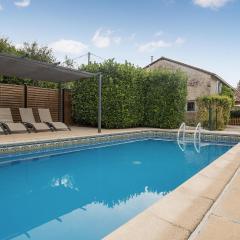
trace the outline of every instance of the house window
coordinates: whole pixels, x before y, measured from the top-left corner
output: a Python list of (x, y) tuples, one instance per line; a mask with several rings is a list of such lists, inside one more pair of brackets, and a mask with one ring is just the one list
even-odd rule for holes
[(188, 101), (187, 104), (187, 112), (194, 112), (195, 110), (195, 106), (196, 108), (195, 103), (194, 101)]
[(222, 83), (219, 81), (218, 80), (217, 89), (218, 87), (217, 92), (219, 94), (221, 94), (222, 90)]

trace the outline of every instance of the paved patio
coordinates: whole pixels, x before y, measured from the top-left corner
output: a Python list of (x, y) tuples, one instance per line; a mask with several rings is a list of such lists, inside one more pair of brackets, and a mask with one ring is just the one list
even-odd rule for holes
[(235, 240), (240, 239), (240, 206), (239, 202), (240, 196), (240, 168), (238, 170), (230, 182), (216, 202), (202, 221), (202, 222), (196, 230), (195, 232), (189, 240), (204, 240), (208, 239), (215, 240)]
[[(78, 137), (90, 136), (99, 135), (99, 134), (97, 128), (85, 127), (80, 127), (72, 126), (70, 131), (57, 131), (53, 132), (49, 131), (48, 132), (28, 133), (22, 133), (6, 135), (0, 135), (0, 144), (15, 143), (29, 142), (36, 141), (52, 140), (61, 139), (65, 139), (69, 138)], [(119, 133), (128, 132), (141, 131), (146, 130), (150, 130), (150, 128), (132, 128), (130, 129), (103, 129), (101, 134), (100, 135), (107, 134)]]
[[(63, 139), (68, 138), (79, 137), (99, 135), (98, 131), (97, 128), (72, 126), (70, 131), (41, 132), (35, 133), (20, 133), (8, 135), (0, 135), (0, 144), (17, 143), (26, 142), (50, 140)], [(102, 129), (102, 133), (100, 135), (109, 134), (140, 131), (151, 130), (155, 130), (157, 129), (155, 128), (128, 128), (126, 129)], [(223, 134), (240, 135), (240, 126), (229, 126), (223, 131), (211, 131), (212, 134)], [(178, 132), (177, 131), (179, 130), (177, 129), (158, 129), (156, 130)], [(194, 128), (189, 128), (188, 130), (190, 131), (194, 131)], [(204, 130), (204, 132), (208, 132), (210, 131)]]

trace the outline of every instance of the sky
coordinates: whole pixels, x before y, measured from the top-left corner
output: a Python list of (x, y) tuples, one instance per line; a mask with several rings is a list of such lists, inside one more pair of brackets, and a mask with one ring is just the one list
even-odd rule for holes
[(126, 60), (142, 67), (150, 63), (152, 55), (155, 60), (163, 56), (187, 63), (216, 73), (235, 87), (240, 79), (240, 0), (123, 0), (119, 1), (109, 0), (13, 0), (0, 0), (0, 37), (8, 37), (17, 47), (21, 47), (24, 41), (31, 42), (36, 41), (41, 45), (51, 47), (59, 60), (63, 60), (66, 55), (76, 59), (77, 64), (86, 63), (87, 59), (84, 55), (89, 51), (97, 56), (92, 55), (92, 60), (99, 61), (103, 59), (113, 58), (117, 61), (122, 62)]

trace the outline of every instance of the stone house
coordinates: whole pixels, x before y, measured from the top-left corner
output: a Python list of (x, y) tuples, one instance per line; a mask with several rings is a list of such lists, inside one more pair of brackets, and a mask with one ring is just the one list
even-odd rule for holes
[(166, 69), (175, 71), (179, 69), (187, 74), (188, 78), (187, 89), (187, 93), (186, 116), (186, 121), (192, 123), (196, 121), (197, 106), (196, 101), (198, 97), (217, 94), (221, 93), (222, 87), (224, 85), (228, 86), (235, 91), (235, 89), (219, 76), (216, 74), (200, 68), (167, 58), (161, 57), (151, 63), (144, 68), (147, 69)]

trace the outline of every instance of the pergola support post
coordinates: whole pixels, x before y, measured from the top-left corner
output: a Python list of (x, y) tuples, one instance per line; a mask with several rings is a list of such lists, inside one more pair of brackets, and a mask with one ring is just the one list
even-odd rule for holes
[(58, 99), (59, 103), (59, 108), (58, 115), (59, 121), (63, 122), (64, 120), (64, 116), (63, 101), (63, 93), (62, 84), (60, 83), (58, 84), (59, 92), (59, 101)]
[(101, 133), (101, 126), (102, 110), (102, 75), (100, 72), (98, 75), (98, 133)]
[(27, 108), (28, 106), (28, 88), (26, 84), (24, 84), (24, 108)]
[(63, 88), (62, 91), (62, 122), (65, 123), (65, 88)]

